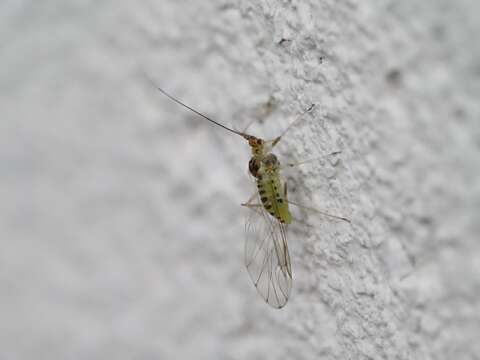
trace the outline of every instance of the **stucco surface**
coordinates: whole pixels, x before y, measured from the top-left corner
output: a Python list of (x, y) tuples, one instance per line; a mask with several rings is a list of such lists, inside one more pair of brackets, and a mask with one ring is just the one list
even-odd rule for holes
[[(0, 8), (0, 359), (478, 359), (480, 355), (480, 44), (480, 4), (475, 1), (313, 1), (67, 1), (2, 1)], [(254, 191), (246, 170), (250, 151), (242, 139), (208, 123), (165, 99), (146, 79), (144, 73), (184, 101), (229, 126), (240, 129), (257, 117), (248, 132), (271, 139), (313, 102), (317, 107), (285, 135), (276, 152), (282, 162), (301, 161), (339, 150), (342, 154), (307, 164), (286, 173), (291, 200), (350, 217), (351, 225), (323, 218), (314, 213), (294, 210), (297, 220), (288, 233), (294, 280), (292, 296), (285, 309), (270, 309), (256, 293), (243, 264), (244, 220), (247, 210), (240, 206)]]

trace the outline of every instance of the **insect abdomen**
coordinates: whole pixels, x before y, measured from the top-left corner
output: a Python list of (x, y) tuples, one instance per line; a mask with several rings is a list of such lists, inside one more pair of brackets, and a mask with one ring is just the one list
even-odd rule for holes
[(269, 176), (265, 179), (257, 179), (257, 186), (262, 204), (266, 211), (283, 223), (290, 224), (292, 221), (292, 217), (288, 207), (288, 203), (284, 193), (284, 188), (278, 176)]

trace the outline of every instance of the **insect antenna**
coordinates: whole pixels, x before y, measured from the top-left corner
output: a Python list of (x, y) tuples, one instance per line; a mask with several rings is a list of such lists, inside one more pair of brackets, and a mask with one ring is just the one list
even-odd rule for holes
[(171, 95), (161, 88), (156, 85), (148, 76), (146, 76), (149, 81), (154, 87), (171, 100), (187, 109), (200, 116), (214, 124), (223, 128), (233, 133), (241, 136), (244, 137), (244, 134), (240, 132), (234, 130), (228, 127), (223, 125), (198, 111), (187, 105), (182, 102)]

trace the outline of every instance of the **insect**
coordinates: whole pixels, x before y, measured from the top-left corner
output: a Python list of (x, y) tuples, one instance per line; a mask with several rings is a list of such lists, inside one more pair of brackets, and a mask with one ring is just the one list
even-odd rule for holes
[[(291, 127), (302, 117), (299, 116), (285, 129), (281, 135), (272, 140), (265, 140), (230, 128), (214, 120), (180, 101), (149, 80), (166, 97), (206, 120), (220, 127), (245, 139), (250, 147), (251, 151), (251, 158), (248, 165), (249, 172), (255, 180), (256, 188), (254, 194), (242, 206), (248, 207), (251, 211), (246, 221), (245, 264), (249, 274), (258, 292), (267, 303), (275, 308), (282, 308), (287, 302), (290, 296), (292, 287), (292, 273), (291, 264), (287, 241), (287, 229), (293, 218), (288, 205), (302, 206), (288, 200), (287, 183), (281, 178), (281, 170), (286, 167), (291, 167), (302, 164), (310, 161), (306, 161), (282, 166), (272, 151)], [(350, 222), (348, 219), (311, 208), (303, 207), (326, 216), (345, 221)], [(313, 110), (314, 104), (302, 114)], [(338, 154), (337, 151), (328, 155)]]

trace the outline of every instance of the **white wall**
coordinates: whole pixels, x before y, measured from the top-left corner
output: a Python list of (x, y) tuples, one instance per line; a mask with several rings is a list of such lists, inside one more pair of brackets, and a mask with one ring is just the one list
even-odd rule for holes
[[(0, 353), (1, 359), (472, 359), (480, 356), (480, 255), (479, 233), (480, 189), (480, 88), (479, 3), (474, 1), (221, 1), (49, 1), (4, 1), (0, 6)], [(352, 227), (311, 214), (297, 213), (300, 222), (290, 228), (290, 244), (295, 284), (290, 302), (281, 310), (271, 309), (258, 297), (243, 265), (243, 209), (238, 205), (252, 194), (246, 168), (250, 152), (243, 140), (207, 123), (166, 100), (144, 78), (143, 71), (192, 106), (239, 130), (272, 99), (272, 114), (248, 130), (267, 139), (280, 133), (294, 116), (314, 102), (318, 108), (287, 134), (277, 153), (284, 162), (306, 159), (340, 149), (340, 157), (307, 165), (288, 177), (292, 200), (350, 216)]]

